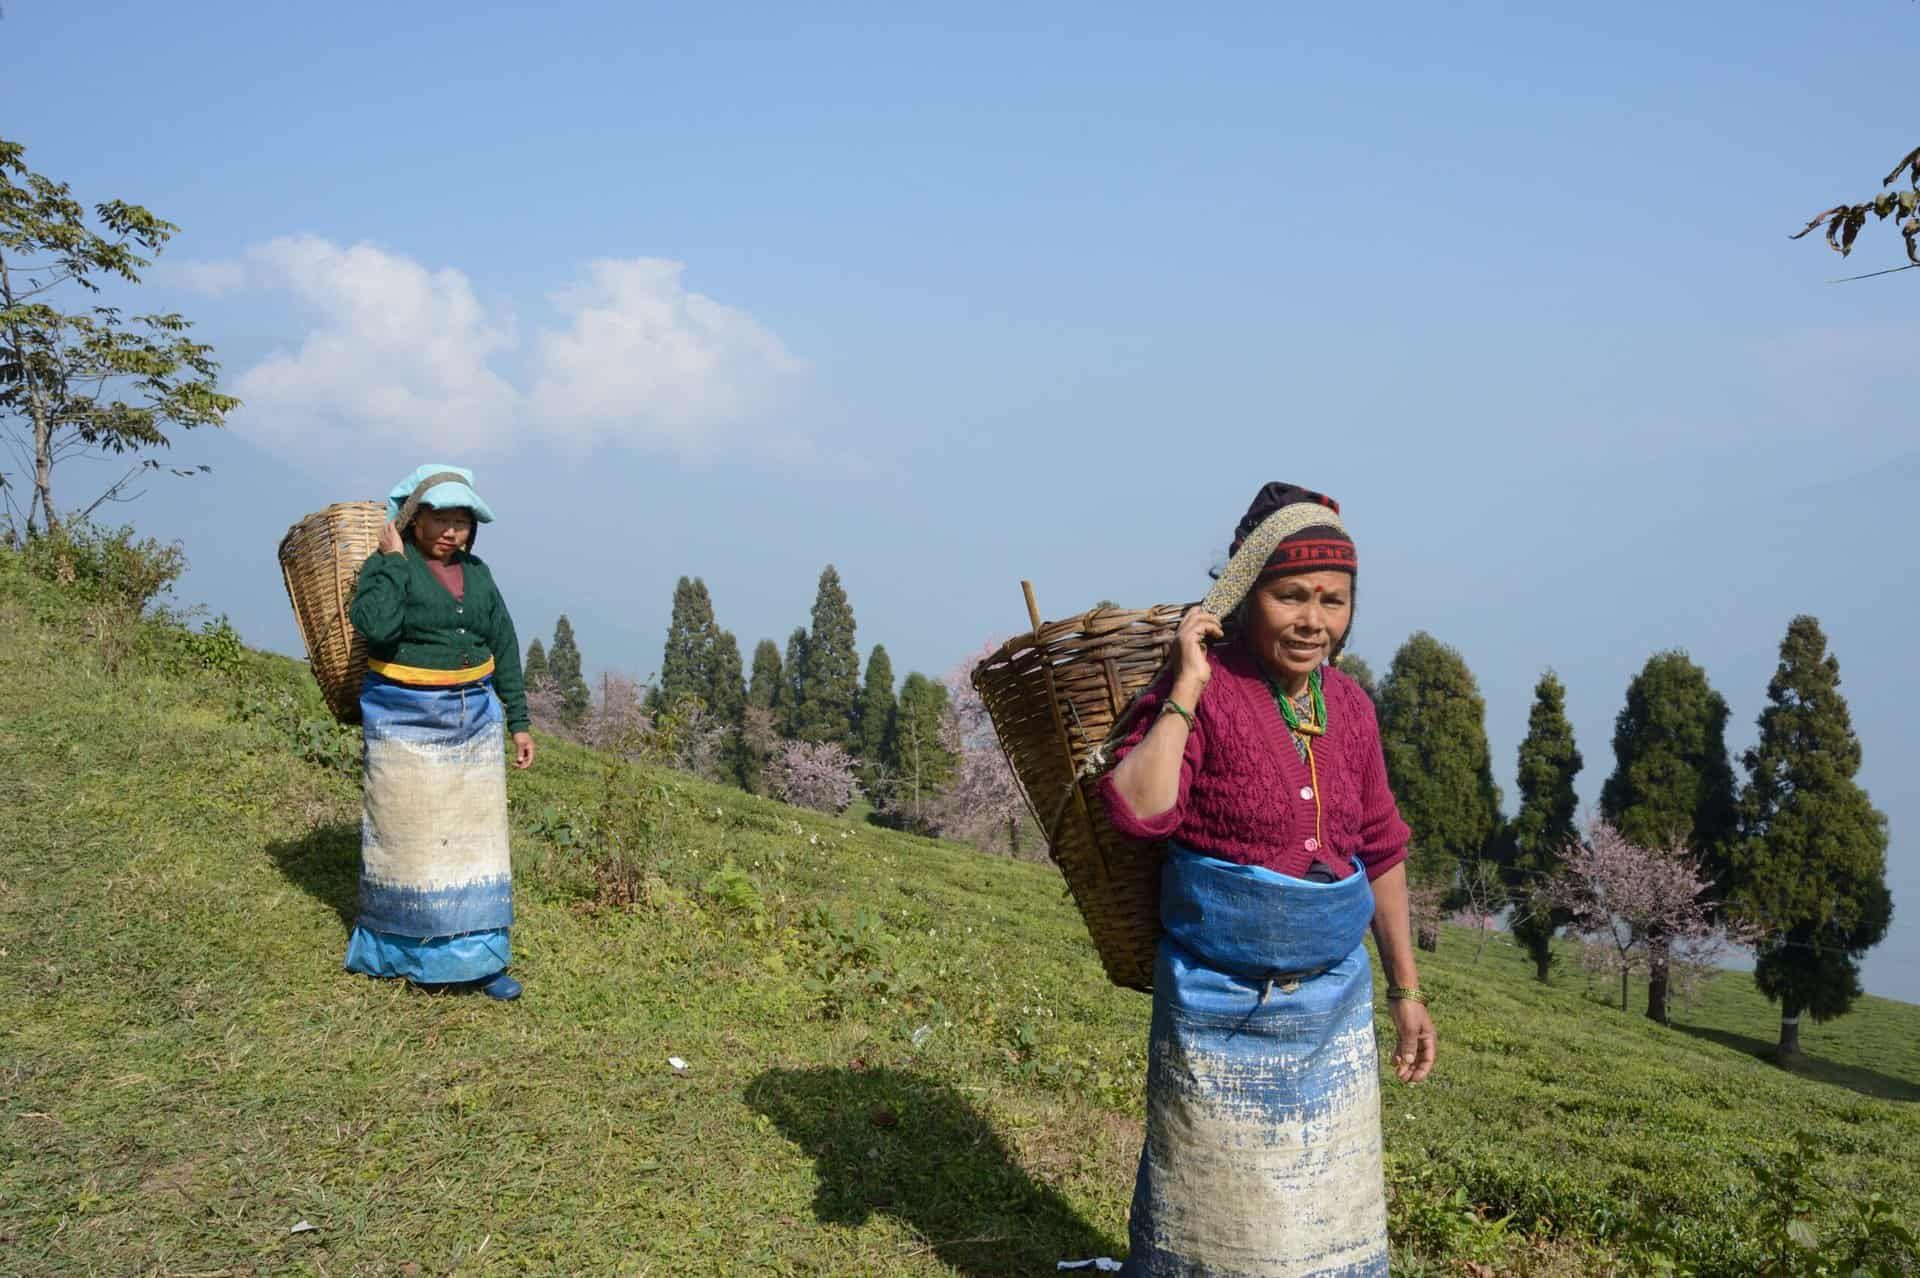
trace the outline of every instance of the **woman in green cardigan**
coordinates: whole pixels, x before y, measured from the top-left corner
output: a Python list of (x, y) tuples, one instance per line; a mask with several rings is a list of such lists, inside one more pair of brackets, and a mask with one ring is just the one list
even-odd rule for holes
[(368, 645), (369, 663), (360, 699), (366, 755), (359, 915), (344, 959), (347, 970), (436, 988), (473, 987), (498, 1000), (518, 998), (521, 984), (507, 973), (512, 903), (506, 804), (503, 727), (512, 734), (515, 768), (531, 767), (534, 753), (515, 629), (491, 572), (470, 550), (477, 524), (493, 521), (492, 511), (474, 490), (471, 470), (428, 464), (394, 486), (388, 497), (389, 520), (359, 579), (349, 617)]

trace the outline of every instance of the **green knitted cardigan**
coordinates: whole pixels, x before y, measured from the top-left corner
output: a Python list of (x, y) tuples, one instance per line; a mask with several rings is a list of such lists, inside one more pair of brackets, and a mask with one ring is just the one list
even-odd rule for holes
[(403, 554), (375, 553), (362, 569), (349, 614), (354, 627), (367, 639), (370, 658), (433, 670), (458, 670), (494, 661), (494, 688), (504, 704), (509, 732), (527, 731), (530, 723), (517, 636), (510, 613), (485, 562), (462, 551), (454, 559), (463, 569), (463, 597), (458, 601), (430, 570), (410, 536), (403, 541)]

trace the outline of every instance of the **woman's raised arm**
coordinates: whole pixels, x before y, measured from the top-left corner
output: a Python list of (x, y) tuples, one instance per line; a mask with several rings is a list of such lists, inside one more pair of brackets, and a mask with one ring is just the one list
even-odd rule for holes
[(378, 549), (363, 565), (349, 611), (349, 617), (355, 629), (371, 644), (384, 645), (396, 642), (401, 636), (407, 596), (407, 563), (403, 546), (393, 524), (389, 521), (383, 529)]
[(1181, 771), (1195, 714), (1212, 672), (1205, 649), (1208, 640), (1224, 637), (1219, 619), (1197, 606), (1184, 615), (1176, 635), (1176, 654), (1172, 680), (1158, 710), (1158, 716), (1141, 741), (1126, 754), (1111, 775), (1111, 790), (1140, 822), (1148, 822), (1171, 811), (1180, 800)]

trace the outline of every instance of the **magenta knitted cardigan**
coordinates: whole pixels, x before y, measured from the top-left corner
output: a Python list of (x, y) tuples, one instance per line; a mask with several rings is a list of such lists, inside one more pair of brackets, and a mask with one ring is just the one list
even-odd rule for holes
[[(1099, 784), (1114, 828), (1129, 837), (1150, 842), (1170, 838), (1207, 855), (1303, 878), (1316, 858), (1344, 879), (1352, 872), (1352, 857), (1359, 857), (1371, 881), (1404, 860), (1410, 835), (1389, 788), (1373, 704), (1359, 685), (1330, 665), (1322, 674), (1329, 727), (1313, 746), (1322, 810), (1320, 831), (1316, 836), (1313, 776), (1290, 741), (1284, 721), (1252, 651), (1235, 642), (1209, 650), (1212, 677), (1194, 712), (1195, 723), (1186, 743), (1174, 806), (1163, 813), (1142, 818), (1114, 788), (1110, 771)], [(1138, 744), (1155, 722), (1168, 685), (1163, 681), (1145, 694), (1142, 712), (1127, 740), (1116, 750), (1116, 762)]]

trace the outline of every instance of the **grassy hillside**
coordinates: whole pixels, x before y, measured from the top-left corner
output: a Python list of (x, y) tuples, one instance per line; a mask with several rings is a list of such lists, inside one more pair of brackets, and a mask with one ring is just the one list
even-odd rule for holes
[[(424, 994), (339, 970), (357, 870), (358, 792), (350, 748), (324, 726), (304, 668), (279, 658), (191, 645), (163, 626), (129, 637), (89, 634), (89, 613), (0, 550), (0, 1272), (211, 1273), (1040, 1274), (1060, 1258), (1121, 1253), (1139, 1126), (1147, 999), (1108, 987), (1052, 871), (793, 809), (668, 774), (612, 772), (592, 753), (549, 741), (534, 772), (511, 777), (519, 916), (513, 937), (522, 1002)], [(1908, 1219), (1920, 1212), (1920, 1008), (1880, 1000), (1804, 1038), (1814, 1063), (1798, 1078), (1754, 1058), (1774, 1036), (1774, 1013), (1742, 976), (1725, 977), (1671, 1030), (1622, 1013), (1573, 973), (1541, 987), (1511, 947), (1452, 933), (1425, 968), (1443, 1040), (1440, 1070), (1418, 1089), (1385, 1084), (1397, 1273), (1608, 1273), (1661, 1251), (1708, 1273), (1754, 1273), (1770, 1232), (1752, 1167), (1816, 1166), (1840, 1196), (1882, 1190)], [(595, 826), (620, 838), (627, 877), (608, 876)], [(1819, 1231), (1838, 1232), (1849, 1212), (1837, 1203), (1814, 1212)]]

